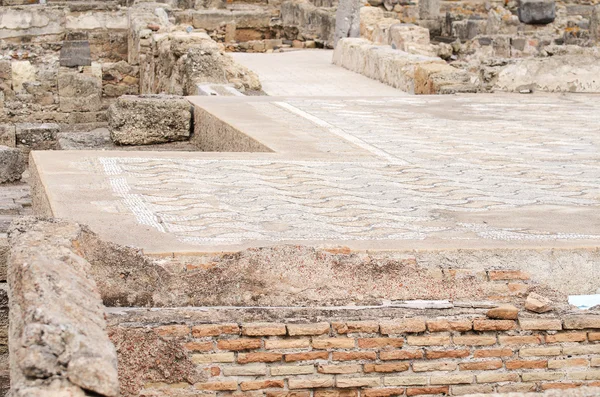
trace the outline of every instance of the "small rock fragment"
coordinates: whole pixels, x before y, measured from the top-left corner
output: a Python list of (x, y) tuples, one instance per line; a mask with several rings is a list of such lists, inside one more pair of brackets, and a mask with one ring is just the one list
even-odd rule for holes
[(502, 305), (498, 307), (490, 309), (486, 314), (488, 318), (495, 319), (499, 319), (514, 320), (518, 319), (518, 308), (512, 305)]
[(549, 299), (541, 295), (532, 292), (527, 298), (525, 304), (525, 309), (538, 313), (542, 313), (547, 312), (552, 310), (552, 304), (553, 302)]
[(20, 180), (22, 174), (25, 170), (26, 166), (24, 157), (20, 150), (18, 149), (5, 146), (0, 146), (0, 183), (10, 182)]

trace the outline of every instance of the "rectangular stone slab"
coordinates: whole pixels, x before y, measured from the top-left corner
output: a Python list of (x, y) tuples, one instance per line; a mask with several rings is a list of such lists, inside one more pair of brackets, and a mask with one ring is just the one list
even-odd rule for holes
[(73, 41), (64, 41), (60, 53), (60, 66), (68, 67), (91, 66), (91, 54), (89, 41), (85, 40), (75, 40)]
[(211, 116), (205, 124), (196, 123), (196, 135), (216, 140), (220, 123), (239, 139), (250, 138), (270, 149), (262, 152), (93, 152), (33, 152), (34, 207), (43, 213), (86, 223), (103, 238), (143, 248), (148, 253), (236, 251), (243, 248), (281, 244), (301, 244), (321, 246), (345, 246), (355, 249), (402, 250), (423, 249), (599, 247), (600, 235), (600, 137), (596, 132), (600, 111), (600, 103), (595, 96), (492, 95), (378, 98), (299, 98), (249, 97), (191, 98), (198, 115), (202, 110)]

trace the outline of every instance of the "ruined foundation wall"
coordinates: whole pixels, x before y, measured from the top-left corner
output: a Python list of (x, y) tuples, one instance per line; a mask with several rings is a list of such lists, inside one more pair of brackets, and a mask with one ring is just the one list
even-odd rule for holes
[[(401, 395), (444, 394), (453, 396), (480, 393), (530, 392), (586, 386), (600, 386), (600, 315), (569, 315), (521, 316), (518, 321), (488, 319), (483, 309), (469, 309), (470, 313), (445, 315), (444, 310), (410, 311), (399, 309), (343, 309), (338, 313), (323, 308), (293, 312), (285, 309), (216, 309), (167, 309), (150, 314), (140, 310), (112, 311), (109, 321), (112, 341), (117, 345), (121, 365), (122, 396), (190, 396), (200, 392), (213, 396), (245, 395), (254, 397), (307, 396), (323, 397), (340, 396), (383, 397)], [(177, 374), (150, 377), (131, 364), (133, 352), (125, 347), (141, 335), (157, 343), (170, 344), (170, 350), (182, 355), (178, 363), (185, 362), (188, 373), (204, 374), (204, 379), (194, 382)], [(188, 366), (191, 361), (195, 366), (195, 371)]]

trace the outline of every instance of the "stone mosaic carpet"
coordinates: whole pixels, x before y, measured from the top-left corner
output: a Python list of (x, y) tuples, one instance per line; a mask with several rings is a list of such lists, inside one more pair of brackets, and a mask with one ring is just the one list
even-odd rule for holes
[[(451, 97), (343, 98), (215, 98), (194, 100), (195, 104), (215, 113), (236, 106), (251, 107), (257, 116), (248, 127), (233, 114), (220, 118), (274, 149), (275, 153), (222, 153), (120, 152), (36, 153), (35, 162), (55, 214), (87, 223), (106, 237), (155, 251), (211, 251), (283, 243), (343, 245), (359, 248), (513, 247), (518, 246), (596, 245), (600, 239), (600, 96), (527, 96), (480, 95)], [(314, 153), (295, 151), (293, 145), (282, 146), (287, 134), (294, 134), (295, 118), (304, 133), (319, 137), (313, 144)], [(274, 126), (286, 122), (281, 135), (258, 136), (261, 122)], [(336, 140), (353, 149), (336, 153)], [(65, 199), (57, 193), (73, 192), (72, 198)], [(126, 231), (114, 226), (114, 222), (126, 224)], [(280, 122), (271, 115), (286, 113)], [(293, 139), (306, 140), (306, 136), (299, 133)]]

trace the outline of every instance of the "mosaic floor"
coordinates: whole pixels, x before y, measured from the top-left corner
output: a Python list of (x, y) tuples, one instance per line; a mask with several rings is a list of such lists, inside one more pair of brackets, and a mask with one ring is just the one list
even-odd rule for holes
[[(476, 96), (461, 97), (331, 98), (232, 98), (211, 98), (211, 102), (194, 101), (207, 110), (237, 106), (250, 107), (257, 117), (247, 130), (234, 114), (220, 118), (274, 149), (275, 153), (169, 153), (81, 152), (62, 157), (51, 153), (39, 153), (35, 161), (56, 216), (66, 216), (88, 224), (110, 238), (158, 251), (171, 244), (182, 250), (211, 251), (279, 243), (338, 244), (362, 248), (462, 247), (553, 246), (557, 244), (596, 245), (600, 240), (600, 101), (584, 96)], [(314, 153), (293, 150), (295, 145), (284, 145), (287, 133), (303, 141), (309, 133)], [(280, 135), (257, 136), (262, 121), (277, 131), (277, 123), (285, 124)], [(56, 199), (54, 192), (65, 189), (81, 196)], [(114, 221), (132, 226), (115, 234)], [(89, 182), (75, 185), (80, 177)], [(149, 241), (145, 231), (155, 232)], [(81, 209), (73, 211), (73, 200)], [(69, 180), (63, 176), (78, 174)]]

